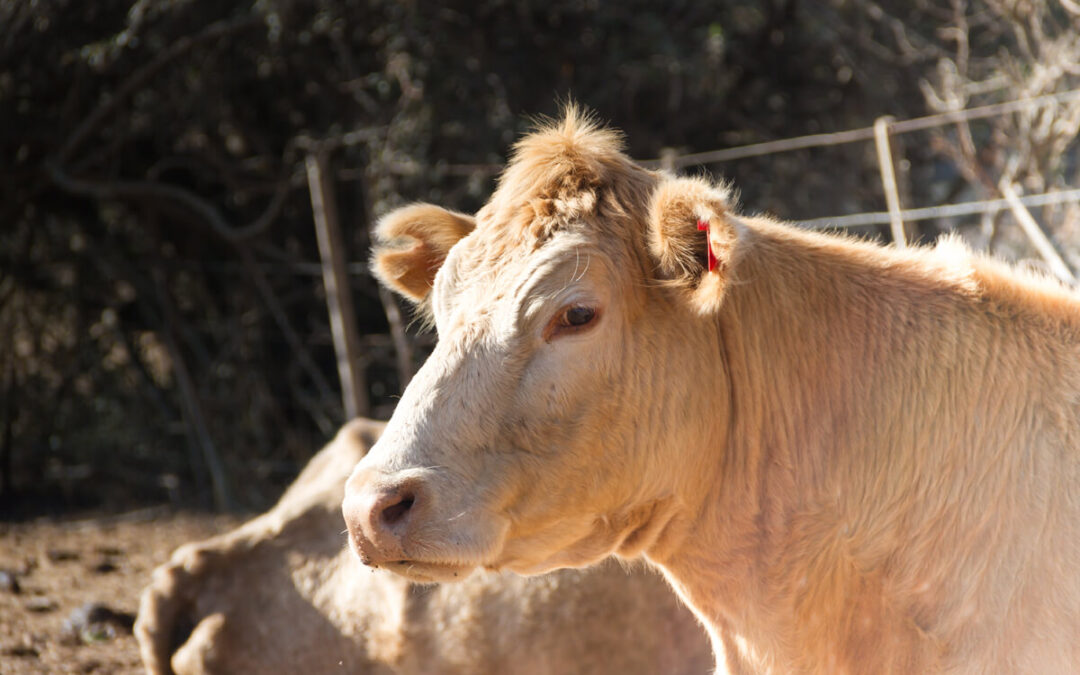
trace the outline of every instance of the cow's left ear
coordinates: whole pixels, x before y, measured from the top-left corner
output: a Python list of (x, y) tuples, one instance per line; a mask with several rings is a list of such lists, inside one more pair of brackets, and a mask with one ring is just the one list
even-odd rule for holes
[(667, 177), (657, 188), (652, 198), (649, 219), (649, 245), (661, 280), (677, 288), (700, 314), (714, 313), (721, 305), (731, 274), (737, 238), (737, 231), (734, 218), (730, 214), (731, 191), (701, 178), (679, 178)]

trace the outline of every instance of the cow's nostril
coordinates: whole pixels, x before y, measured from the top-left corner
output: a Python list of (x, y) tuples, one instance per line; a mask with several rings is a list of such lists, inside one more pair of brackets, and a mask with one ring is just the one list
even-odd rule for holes
[(415, 501), (415, 496), (410, 493), (402, 495), (396, 502), (384, 507), (380, 515), (383, 522), (386, 526), (392, 526), (396, 525), (404, 520)]

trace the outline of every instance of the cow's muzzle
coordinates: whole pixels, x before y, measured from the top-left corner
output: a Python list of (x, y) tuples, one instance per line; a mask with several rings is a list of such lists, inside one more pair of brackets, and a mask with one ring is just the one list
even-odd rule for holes
[(350, 480), (342, 507), (351, 543), (364, 564), (374, 566), (407, 560), (408, 538), (414, 516), (425, 500), (423, 485), (417, 478), (390, 482), (369, 480), (361, 482), (357, 485)]

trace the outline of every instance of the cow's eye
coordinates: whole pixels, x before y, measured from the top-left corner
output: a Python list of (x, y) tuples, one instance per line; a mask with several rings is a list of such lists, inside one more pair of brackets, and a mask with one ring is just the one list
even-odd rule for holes
[(545, 330), (543, 336), (545, 340), (549, 341), (556, 336), (573, 333), (589, 329), (594, 324), (598, 313), (595, 308), (582, 305), (573, 305), (564, 308), (552, 318)]
[(562, 319), (563, 325), (570, 327), (580, 327), (586, 325), (594, 319), (595, 315), (595, 311), (592, 307), (578, 306), (574, 306), (565, 310)]

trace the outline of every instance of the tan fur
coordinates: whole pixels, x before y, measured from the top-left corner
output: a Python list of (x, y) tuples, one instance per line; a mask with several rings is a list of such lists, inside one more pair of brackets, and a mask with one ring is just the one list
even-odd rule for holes
[[(590, 565), (613, 553), (652, 560), (708, 627), (718, 652), (763, 673), (1080, 673), (1080, 365), (1080, 297), (1076, 292), (972, 253), (956, 240), (904, 251), (734, 215), (725, 188), (642, 170), (621, 155), (617, 138), (571, 110), (566, 118), (524, 139), (472, 233), (453, 248), (434, 282), (433, 305), (440, 342), (406, 391), (381, 440), (352, 473), (343, 506), (353, 545), (369, 563), (418, 579), (451, 580), (479, 566), (533, 574), (559, 567)], [(393, 527), (383, 525), (380, 496), (406, 489), (412, 499), (406, 516)], [(594, 308), (596, 319), (561, 338), (545, 331), (572, 307)], [(705, 273), (699, 218), (708, 217), (721, 264), (717, 272)], [(578, 186), (588, 199), (578, 200), (544, 185)]]
[(376, 245), (373, 249), (372, 269), (381, 282), (414, 302), (421, 302), (427, 297), (436, 273), (451, 248), (475, 227), (472, 216), (449, 211), (429, 204), (415, 204), (396, 210), (379, 221), (375, 230)]
[[(657, 262), (658, 275), (680, 288), (688, 295), (687, 300), (705, 314), (715, 312), (722, 304), (724, 292), (727, 287), (737, 236), (736, 228), (727, 216), (730, 206), (730, 196), (727, 190), (715, 187), (703, 178), (682, 178), (662, 181), (657, 187), (651, 201), (649, 216), (649, 250)], [(712, 272), (708, 270), (706, 240), (719, 264)], [(707, 233), (698, 230), (698, 222), (708, 223)]]
[(152, 675), (391, 674), (616, 673), (705, 673), (712, 661), (708, 641), (692, 615), (672, 598), (662, 579), (640, 566), (627, 571), (614, 564), (588, 571), (568, 571), (541, 578), (481, 573), (455, 586), (421, 587), (388, 573), (366, 571), (344, 546), (339, 504), (345, 478), (383, 429), (379, 423), (359, 419), (345, 426), (337, 438), (315, 457), (273, 509), (232, 532), (179, 548), (170, 562), (155, 570), (152, 584), (144, 593), (136, 630), (147, 671)]
[[(602, 127), (589, 115), (572, 104), (563, 119), (542, 124), (514, 146), (511, 163), (500, 177), (498, 190), (477, 216), (494, 235), (487, 242), (497, 247), (492, 253), (500, 253), (519, 244), (535, 248), (557, 231), (583, 219), (588, 219), (598, 223), (612, 236), (625, 235), (623, 207), (631, 193), (645, 194), (649, 181), (621, 151), (621, 135), (616, 131)], [(624, 180), (612, 181), (612, 176), (620, 176)]]

